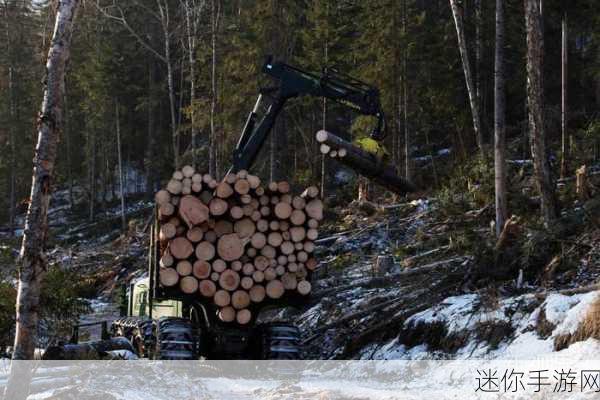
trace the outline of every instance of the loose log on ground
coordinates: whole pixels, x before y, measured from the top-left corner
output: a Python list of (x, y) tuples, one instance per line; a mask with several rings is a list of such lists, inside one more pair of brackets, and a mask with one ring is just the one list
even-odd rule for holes
[(340, 162), (350, 167), (356, 171), (361, 175), (369, 179), (395, 193), (402, 195), (407, 193), (416, 191), (416, 187), (410, 183), (398, 176), (394, 167), (389, 165), (381, 165), (374, 155), (327, 131), (321, 130), (316, 135), (318, 142), (339, 149), (345, 149), (346, 155), (342, 158), (337, 158)]

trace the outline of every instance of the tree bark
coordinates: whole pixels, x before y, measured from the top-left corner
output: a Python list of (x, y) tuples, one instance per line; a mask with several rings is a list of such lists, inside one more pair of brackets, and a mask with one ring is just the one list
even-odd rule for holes
[(120, 197), (121, 211), (121, 216), (122, 230), (126, 231), (127, 226), (125, 210), (125, 190), (123, 179), (122, 157), (121, 146), (120, 121), (119, 102), (117, 101), (115, 106), (116, 116), (116, 125), (117, 147), (118, 162), (119, 180)]
[(89, 132), (87, 136), (88, 136), (88, 142), (90, 142), (90, 158), (89, 162), (90, 164), (88, 173), (89, 177), (89, 221), (94, 221), (95, 217), (96, 193), (97, 186), (96, 177), (96, 162), (97, 157), (96, 138), (96, 134)]
[(505, 26), (504, 7), (504, 0), (496, 0), (496, 22), (495, 45), (494, 97), (494, 155), (495, 189), (496, 227), (496, 235), (499, 236), (504, 226), (507, 216), (506, 174), (505, 145), (505, 84), (504, 61)]
[(162, 0), (157, 0), (157, 4), (159, 12), (161, 24), (163, 30), (164, 44), (164, 58), (167, 68), (167, 80), (169, 99), (171, 125), (172, 143), (174, 155), (174, 164), (176, 169), (179, 168), (179, 138), (177, 128), (175, 105), (175, 91), (173, 79), (173, 69), (171, 57), (170, 38), (170, 34), (169, 27), (170, 21), (168, 5), (166, 2), (162, 3)]
[(146, 197), (151, 199), (154, 193), (156, 184), (155, 180), (154, 155), (154, 148), (155, 144), (154, 135), (154, 111), (152, 94), (153, 80), (153, 75), (154, 63), (149, 60), (148, 65), (148, 90), (146, 106), (147, 106), (147, 130), (146, 153), (145, 169), (146, 175)]
[(8, 182), (9, 202), (9, 233), (12, 238), (14, 235), (15, 208), (16, 194), (16, 164), (15, 156), (16, 148), (14, 126), (16, 122), (16, 111), (14, 91), (14, 75), (11, 34), (10, 17), (8, 11), (8, 4), (5, 4), (4, 10), (5, 12), (6, 34), (6, 46), (8, 62), (8, 87), (9, 107), (8, 138), (10, 149), (10, 174)]
[(568, 123), (567, 96), (567, 77), (568, 57), (567, 14), (565, 10), (561, 23), (562, 38), (561, 49), (561, 154), (561, 167), (560, 174), (561, 178), (566, 178), (568, 171), (568, 159), (567, 128)]
[(408, 127), (408, 71), (407, 66), (408, 52), (407, 23), (407, 11), (406, 0), (402, 0), (402, 30), (404, 39), (403, 48), (403, 54), (404, 52), (402, 71), (403, 69), (402, 78), (402, 89), (403, 93), (402, 110), (403, 117), (404, 139), (404, 151), (405, 173), (405, 178), (408, 182), (412, 182), (412, 177), (410, 153), (410, 137)]
[(217, 64), (217, 36), (219, 27), (220, 9), (220, 2), (216, 0), (212, 0), (211, 38), (211, 50), (212, 54), (211, 73), (211, 98), (210, 121), (209, 159), (209, 175), (216, 177), (217, 167), (217, 151), (216, 128), (215, 118), (217, 106), (217, 78), (216, 74)]
[(484, 148), (483, 133), (481, 127), (481, 122), (480, 118), (479, 105), (477, 101), (476, 89), (475, 89), (467, 47), (463, 17), (464, 12), (462, 4), (459, 0), (450, 0), (451, 7), (457, 33), (458, 42), (463, 68), (472, 115), (474, 129), (477, 141), (477, 144), (482, 155), (484, 155)]
[(185, 0), (184, 6), (185, 10), (186, 28), (188, 39), (188, 52), (190, 75), (190, 115), (191, 133), (192, 155), (193, 165), (196, 169), (198, 165), (197, 154), (198, 141), (196, 129), (194, 102), (196, 95), (195, 77), (196, 73), (195, 69), (196, 63), (196, 51), (198, 19), (198, 11), (194, 0), (190, 4), (190, 0)]
[[(27, 214), (21, 253), (21, 263), (18, 273), (17, 319), (13, 359), (32, 359), (36, 344), (40, 288), (41, 280), (47, 268), (47, 264), (43, 253), (48, 231), (47, 215), (51, 191), (51, 184), (56, 158), (58, 141), (63, 122), (64, 78), (66, 66), (69, 56), (75, 14), (79, 4), (79, 0), (61, 0), (58, 5), (54, 31), (46, 65), (47, 75), (46, 85), (38, 123), (38, 139), (33, 162), (33, 173), (30, 203)], [(11, 393), (10, 381), (6, 392)], [(7, 394), (7, 398), (15, 399)]]
[(476, 74), (475, 78), (476, 98), (479, 109), (481, 114), (483, 114), (484, 110), (482, 102), (481, 86), (482, 78), (482, 65), (481, 61), (482, 57), (482, 19), (482, 0), (475, 0), (474, 9), (475, 7), (475, 66)]
[(527, 96), (530, 143), (536, 182), (541, 196), (541, 210), (544, 223), (547, 227), (557, 216), (556, 202), (554, 194), (554, 186), (547, 152), (544, 122), (543, 73), (544, 38), (542, 32), (542, 20), (538, 0), (525, 0), (525, 20), (527, 39)]

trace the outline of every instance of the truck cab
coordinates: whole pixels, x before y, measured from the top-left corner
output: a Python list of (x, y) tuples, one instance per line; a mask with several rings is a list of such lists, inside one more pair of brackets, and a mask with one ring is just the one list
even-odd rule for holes
[[(149, 278), (143, 278), (129, 285), (128, 308), (128, 316), (159, 319), (163, 317), (183, 317), (183, 302), (176, 300), (156, 300), (150, 301), (150, 282)], [(152, 310), (150, 310), (150, 303), (152, 303)]]

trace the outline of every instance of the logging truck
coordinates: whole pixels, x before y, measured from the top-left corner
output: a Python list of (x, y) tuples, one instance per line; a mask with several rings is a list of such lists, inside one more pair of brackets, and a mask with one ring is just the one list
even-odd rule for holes
[[(379, 143), (385, 136), (385, 122), (377, 89), (329, 68), (317, 75), (268, 58), (261, 71), (273, 79), (274, 86), (261, 89), (253, 110), (249, 114), (233, 154), (233, 165), (223, 179), (219, 180), (188, 165), (174, 172), (165, 188), (155, 194), (154, 222), (150, 230), (148, 277), (131, 285), (129, 289), (128, 316), (103, 324), (102, 341), (85, 345), (86, 352), (103, 352), (126, 345), (139, 356), (160, 359), (195, 359), (201, 357), (224, 359), (300, 359), (302, 354), (299, 328), (285, 321), (260, 323), (260, 314), (270, 308), (303, 307), (311, 290), (311, 276), (318, 263), (314, 255), (319, 223), (324, 215), (319, 189), (312, 186), (295, 196), (287, 181), (262, 183), (259, 177), (249, 172), (287, 100), (303, 95), (316, 96), (332, 100), (377, 120), (369, 138)], [(375, 155), (326, 131), (320, 131), (316, 137), (322, 152), (397, 193), (413, 191), (412, 186), (400, 178)], [(46, 358), (68, 358), (77, 353), (78, 334), (74, 331), (72, 345), (50, 350)]]

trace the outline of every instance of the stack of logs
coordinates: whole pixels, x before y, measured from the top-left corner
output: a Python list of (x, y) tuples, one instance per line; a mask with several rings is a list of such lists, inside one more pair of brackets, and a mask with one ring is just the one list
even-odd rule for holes
[(244, 171), (227, 175), (221, 183), (209, 175), (197, 173), (192, 166), (186, 166), (174, 173), (166, 188), (155, 194), (160, 225), (159, 235), (161, 256), (160, 261), (159, 282), (163, 287), (189, 294), (211, 299), (219, 309), (219, 317), (222, 321), (246, 324), (252, 319), (250, 304), (263, 302), (266, 298), (280, 299), (286, 291), (295, 291), (305, 296), (311, 291), (310, 274), (318, 264), (312, 254), (315, 248), (314, 241), (318, 235), (317, 227), (323, 216), (323, 205), (319, 197), (319, 190), (313, 186), (309, 187), (299, 196), (291, 195), (289, 182), (272, 182), (263, 187), (259, 178)]

